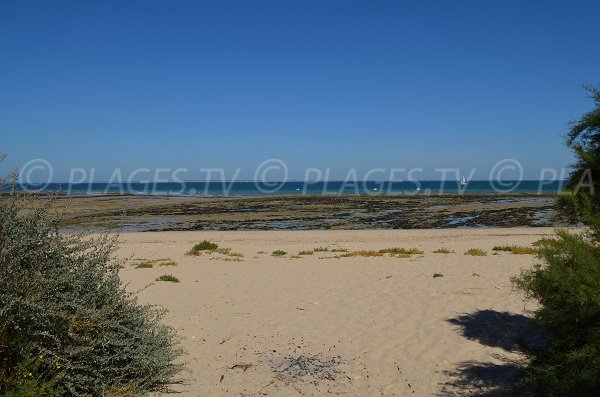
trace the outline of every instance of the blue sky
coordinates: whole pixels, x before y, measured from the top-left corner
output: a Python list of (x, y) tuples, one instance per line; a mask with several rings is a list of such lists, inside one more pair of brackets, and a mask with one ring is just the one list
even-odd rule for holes
[(333, 178), (344, 176), (351, 167), (362, 173), (371, 168), (423, 168), (422, 179), (435, 179), (435, 167), (476, 168), (481, 179), (497, 160), (516, 158), (523, 164), (526, 178), (538, 178), (540, 167), (563, 168), (573, 160), (562, 139), (569, 122), (593, 107), (581, 84), (600, 84), (600, 36), (597, 29), (599, 1), (360, 1), (345, 0), (257, 1), (38, 1), (0, 2), (0, 151), (10, 156), (1, 169), (20, 167), (30, 159), (43, 158), (53, 164), (55, 180), (66, 180), (71, 168), (95, 169), (95, 180), (107, 180), (116, 166), (126, 173), (140, 167), (190, 168), (186, 179), (197, 179), (194, 169), (224, 167), (228, 176), (241, 167), (243, 178), (252, 178), (255, 167), (268, 158), (280, 158), (288, 164), (291, 178), (302, 179), (306, 167), (331, 168)]

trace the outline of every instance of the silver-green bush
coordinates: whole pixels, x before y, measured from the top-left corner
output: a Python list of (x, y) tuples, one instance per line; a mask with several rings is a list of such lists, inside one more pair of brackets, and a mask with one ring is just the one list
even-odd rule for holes
[(51, 215), (49, 202), (39, 205), (40, 200), (14, 191), (0, 198), (0, 395), (10, 393), (18, 395), (15, 391), (32, 384), (44, 389), (51, 385), (52, 392), (70, 396), (143, 395), (151, 391), (164, 390), (177, 381), (176, 377), (182, 367), (175, 362), (182, 352), (173, 329), (161, 323), (162, 311), (153, 306), (139, 304), (134, 295), (126, 291), (118, 275), (122, 263), (115, 259), (116, 238), (105, 235), (98, 237), (81, 234), (62, 234), (58, 232), (59, 218)]

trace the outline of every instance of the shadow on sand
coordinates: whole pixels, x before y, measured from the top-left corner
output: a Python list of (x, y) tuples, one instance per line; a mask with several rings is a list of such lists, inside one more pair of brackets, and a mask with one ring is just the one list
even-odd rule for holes
[[(464, 314), (448, 320), (448, 322), (457, 326), (460, 333), (466, 338), (487, 346), (500, 348), (508, 352), (520, 351), (524, 348), (529, 349), (537, 349), (544, 346), (547, 339), (543, 330), (535, 326), (531, 319), (523, 315), (506, 312), (500, 312), (492, 310), (482, 310), (471, 314)], [(519, 381), (522, 369), (523, 362), (511, 360), (501, 355), (496, 355), (501, 364), (470, 361), (461, 362), (454, 371), (444, 371), (448, 381), (441, 385), (440, 396), (485, 396), (489, 397), (518, 396), (526, 395), (526, 391)]]

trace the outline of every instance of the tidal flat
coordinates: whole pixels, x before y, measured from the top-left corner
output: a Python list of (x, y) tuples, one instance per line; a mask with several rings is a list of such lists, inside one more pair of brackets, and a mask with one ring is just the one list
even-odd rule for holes
[(361, 195), (242, 197), (169, 197), (118, 195), (90, 196), (58, 196), (55, 202), (64, 215), (62, 226), (64, 230), (90, 229), (94, 231), (112, 230), (129, 231), (162, 231), (293, 230), (428, 229), (475, 227), (540, 227), (573, 226), (572, 222), (559, 212), (557, 206), (557, 195), (553, 194), (519, 194), (412, 195)]

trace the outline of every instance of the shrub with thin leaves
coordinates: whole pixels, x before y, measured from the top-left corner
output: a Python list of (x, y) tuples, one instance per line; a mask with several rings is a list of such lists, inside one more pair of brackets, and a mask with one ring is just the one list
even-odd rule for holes
[(587, 396), (596, 395), (600, 389), (600, 245), (588, 237), (558, 230), (556, 240), (547, 239), (538, 244), (540, 255), (544, 260), (543, 264), (536, 265), (533, 269), (522, 272), (520, 276), (513, 279), (515, 285), (527, 298), (537, 300), (540, 304), (535, 317), (547, 327), (550, 335), (549, 342), (544, 349), (527, 351), (531, 358), (531, 362), (527, 370), (528, 378), (534, 385), (538, 396)]
[(62, 234), (58, 232), (59, 218), (51, 215), (49, 199), (40, 206), (40, 201), (13, 190), (11, 194), (0, 198), (0, 395), (28, 395), (19, 391), (52, 385), (52, 393), (69, 396), (94, 396), (109, 395), (126, 390), (128, 395), (143, 395), (151, 391), (167, 390), (182, 368), (175, 362), (182, 352), (173, 329), (161, 323), (163, 312), (154, 306), (140, 304), (132, 293), (127, 292), (119, 277), (121, 262), (115, 259), (116, 238), (105, 235), (94, 237), (83, 234)]

